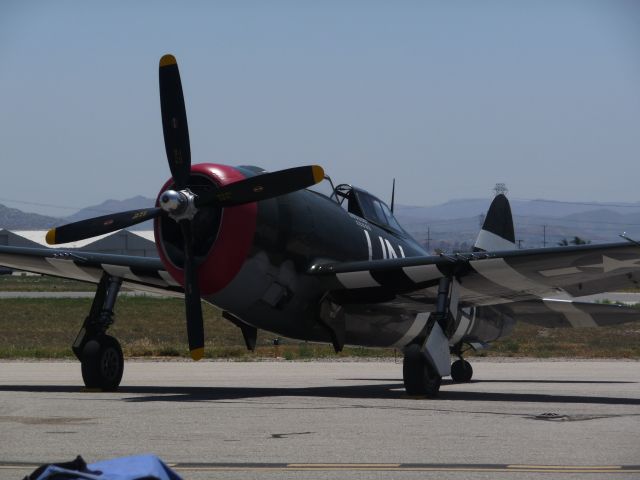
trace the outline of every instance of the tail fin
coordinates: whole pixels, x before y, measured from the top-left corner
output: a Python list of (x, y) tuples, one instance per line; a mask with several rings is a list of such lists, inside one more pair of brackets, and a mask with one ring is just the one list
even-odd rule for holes
[(512, 215), (509, 203), (505, 195), (499, 194), (493, 200), (485, 218), (482, 228), (478, 236), (474, 246), (474, 251), (488, 251), (511, 250), (516, 248), (515, 241), (515, 236)]

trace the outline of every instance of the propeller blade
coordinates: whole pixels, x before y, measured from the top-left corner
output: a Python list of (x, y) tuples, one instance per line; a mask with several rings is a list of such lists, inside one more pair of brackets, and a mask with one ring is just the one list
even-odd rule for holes
[(182, 190), (187, 186), (191, 167), (191, 158), (186, 111), (178, 66), (175, 57), (171, 55), (165, 55), (160, 59), (159, 70), (160, 97), (163, 131), (166, 153), (173, 179), (177, 190)]
[(184, 277), (185, 299), (188, 341), (191, 356), (193, 360), (198, 361), (204, 356), (204, 331), (202, 311), (200, 294), (197, 275), (197, 269), (193, 252), (193, 244), (191, 228), (191, 222), (183, 219), (180, 223), (184, 244)]
[(68, 224), (58, 227), (50, 229), (46, 235), (46, 240), (49, 245), (61, 244), (81, 240), (104, 234), (113, 232), (154, 218), (163, 213), (162, 208), (149, 208), (140, 210), (134, 210), (107, 215), (84, 220)]
[(199, 195), (195, 201), (196, 207), (211, 205), (226, 207), (264, 200), (296, 191), (318, 183), (324, 179), (324, 172), (321, 166), (314, 165), (287, 169), (258, 175), (224, 186), (217, 190)]

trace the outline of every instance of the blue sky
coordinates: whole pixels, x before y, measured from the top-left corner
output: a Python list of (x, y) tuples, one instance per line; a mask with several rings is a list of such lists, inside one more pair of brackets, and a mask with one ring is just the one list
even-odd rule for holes
[(506, 182), (513, 197), (584, 201), (637, 201), (640, 166), (640, 3), (631, 1), (511, 1), (461, 2), (303, 1), (156, 2), (4, 1), (0, 4), (0, 138), (2, 170), (0, 204), (61, 216), (74, 209), (48, 208), (19, 202), (29, 202), (79, 208), (111, 198), (154, 196), (169, 175), (162, 138), (157, 83), (158, 59), (169, 51), (178, 57), (187, 104), (193, 163), (256, 164), (271, 170), (319, 162), (337, 183), (352, 182), (387, 200), (394, 175), (398, 181), (397, 203), (432, 206), (452, 198), (488, 197), (495, 182)]

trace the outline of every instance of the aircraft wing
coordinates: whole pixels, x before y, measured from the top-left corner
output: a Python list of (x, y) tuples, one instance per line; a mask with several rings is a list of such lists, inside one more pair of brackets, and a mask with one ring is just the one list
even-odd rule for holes
[(160, 260), (156, 258), (120, 255), (115, 255), (47, 248), (25, 248), (0, 246), (0, 265), (14, 269), (83, 281), (98, 284), (104, 272), (123, 279), (123, 286), (138, 290), (174, 296), (183, 297), (183, 289), (165, 270)]
[(326, 289), (331, 291), (339, 301), (349, 302), (351, 298), (360, 301), (383, 301), (400, 296), (406, 297), (422, 303), (434, 303), (439, 279), (444, 276), (452, 276), (458, 285), (460, 306), (492, 305), (563, 296), (574, 297), (640, 286), (640, 247), (631, 243), (619, 243), (538, 249), (485, 252), (340, 263), (317, 263), (308, 270), (310, 274), (318, 277)]
[(615, 325), (640, 320), (640, 310), (626, 305), (594, 303), (557, 299), (538, 299), (497, 305), (489, 307), (497, 312), (526, 323), (548, 328), (571, 327), (599, 327)]

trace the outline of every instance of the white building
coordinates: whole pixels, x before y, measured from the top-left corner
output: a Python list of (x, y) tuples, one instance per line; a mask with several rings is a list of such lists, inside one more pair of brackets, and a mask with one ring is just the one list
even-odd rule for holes
[[(72, 249), (108, 254), (130, 255), (152, 257), (157, 257), (153, 231), (138, 231), (120, 230), (116, 232), (66, 244), (55, 245), (55, 248)], [(29, 231), (23, 230), (10, 231), (5, 229), (0, 229), (0, 245), (23, 247), (50, 247), (46, 242), (45, 237), (47, 232), (43, 230), (33, 230)]]

